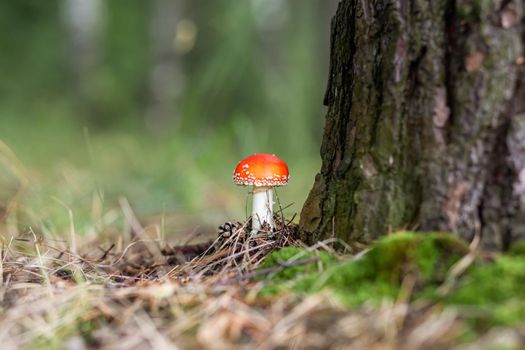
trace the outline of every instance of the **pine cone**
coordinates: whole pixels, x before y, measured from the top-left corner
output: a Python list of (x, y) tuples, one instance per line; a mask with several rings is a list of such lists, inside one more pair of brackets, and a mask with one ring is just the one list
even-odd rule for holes
[(231, 237), (238, 227), (238, 223), (230, 222), (223, 223), (225, 224), (219, 226), (219, 229), (218, 236), (223, 238), (227, 238)]

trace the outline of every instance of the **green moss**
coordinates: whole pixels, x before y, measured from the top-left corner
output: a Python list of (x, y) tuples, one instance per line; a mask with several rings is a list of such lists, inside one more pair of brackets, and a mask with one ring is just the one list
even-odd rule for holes
[[(385, 297), (395, 298), (398, 294), (401, 285), (405, 276), (412, 275), (416, 280), (416, 287), (421, 290), (440, 284), (444, 280), (446, 272), (459, 258), (467, 252), (465, 244), (449, 234), (440, 233), (422, 234), (404, 232), (388, 236), (377, 242), (361, 258), (348, 260), (341, 262), (335, 259), (324, 259), (325, 268), (322, 272), (308, 266), (300, 267), (294, 267), (289, 271), (285, 270), (279, 273), (279, 279), (271, 279), (265, 292), (274, 292), (286, 289), (290, 289), (298, 293), (312, 293), (326, 288), (332, 290), (346, 304), (350, 306), (358, 305), (368, 301), (373, 302), (378, 301)], [(290, 251), (280, 252), (281, 258), (285, 257)], [(270, 265), (275, 258), (271, 255), (268, 260)], [(296, 249), (295, 254), (300, 253)]]
[(482, 327), (495, 324), (502, 325), (510, 325), (518, 323), (525, 318), (525, 264), (525, 256), (501, 256), (495, 262), (483, 264), (479, 263), (471, 268), (468, 272), (459, 282), (459, 286), (446, 299), (446, 303), (455, 305), (459, 308), (476, 309), (478, 316), (471, 318), (476, 327)]
[[(261, 269), (279, 267), (283, 268), (277, 270), (269, 276), (272, 283), (268, 284), (262, 293), (268, 295), (275, 294), (289, 287), (288, 282), (294, 282), (298, 277), (321, 272), (324, 268), (333, 264), (338, 260), (335, 257), (323, 251), (308, 252), (307, 250), (295, 247), (285, 247), (268, 255), (261, 265)], [(300, 263), (294, 266), (285, 267), (284, 264), (294, 265), (294, 263)], [(312, 261), (304, 264), (300, 262), (308, 261), (312, 257)]]
[(50, 335), (44, 334), (36, 337), (29, 343), (24, 346), (24, 349), (64, 349), (64, 343), (74, 336), (80, 336), (86, 345), (90, 348), (95, 348), (99, 345), (93, 336), (94, 331), (101, 328), (104, 322), (102, 319), (98, 320), (84, 320), (80, 318), (79, 319), (55, 329), (55, 332)]
[(525, 256), (525, 239), (523, 239), (513, 244), (509, 252), (511, 255), (516, 256)]
[[(327, 288), (347, 306), (354, 307), (367, 303), (376, 303), (385, 298), (396, 299), (399, 295), (402, 284), (407, 275), (416, 279), (412, 295), (413, 300), (427, 300), (457, 309), (466, 323), (465, 335), (476, 335), (496, 325), (507, 326), (523, 324), (525, 317), (525, 243), (516, 244), (509, 255), (500, 256), (489, 262), (478, 259), (460, 276), (449, 293), (444, 296), (437, 292), (437, 287), (441, 286), (454, 263), (469, 251), (465, 243), (451, 235), (443, 233), (417, 234), (409, 232), (402, 232), (384, 237), (371, 246), (370, 250), (358, 258), (337, 259), (323, 252), (318, 252), (320, 264), (314, 262), (304, 265), (285, 268), (267, 279), (263, 293), (272, 294), (285, 291), (300, 294), (311, 294)], [(284, 266), (283, 261), (296, 261), (304, 259), (315, 254), (298, 248), (286, 248), (269, 255), (262, 267)]]
[[(285, 247), (281, 249), (273, 252), (265, 258), (264, 262), (261, 264), (261, 268), (268, 268), (281, 266), (285, 263), (289, 263), (310, 258), (317, 258), (316, 261), (318, 260), (324, 263), (330, 263), (338, 260), (333, 256), (324, 251), (317, 251), (309, 252), (304, 249), (296, 247)], [(289, 268), (282, 272), (286, 274), (292, 272), (302, 272), (314, 265), (311, 263), (302, 265), (289, 267)], [(274, 277), (279, 277), (283, 276), (281, 272), (274, 275)]]

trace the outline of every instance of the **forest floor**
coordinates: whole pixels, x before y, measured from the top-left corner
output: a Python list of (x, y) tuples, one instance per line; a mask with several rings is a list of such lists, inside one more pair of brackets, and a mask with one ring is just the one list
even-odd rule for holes
[(151, 236), (135, 221), (128, 236), (107, 237), (105, 241), (60, 241), (46, 239), (41, 233), (30, 231), (2, 243), (0, 264), (0, 341), (3, 349), (172, 349), (328, 349), (418, 349), (441, 348), (474, 349), (511, 349), (525, 347), (525, 293), (522, 287), (525, 280), (525, 256), (519, 249), (508, 256), (478, 252), (475, 241), (468, 246), (447, 234), (416, 234), (405, 232), (392, 234), (370, 246), (347, 246), (333, 238), (308, 248), (296, 238), (296, 226), (278, 218), (277, 232), (251, 236), (246, 228), (250, 223), (226, 223), (213, 242), (173, 246), (164, 240)]

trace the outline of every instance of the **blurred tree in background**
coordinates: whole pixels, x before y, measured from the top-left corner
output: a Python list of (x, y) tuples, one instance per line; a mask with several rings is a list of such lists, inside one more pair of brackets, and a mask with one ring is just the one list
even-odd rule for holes
[(253, 0), (249, 1), (155, 0), (147, 2), (134, 0), (56, 0), (52, 1), (20, 0), (0, 3), (0, 137), (28, 169), (28, 183), (40, 183), (24, 192), (40, 217), (50, 210), (49, 198), (55, 196), (77, 210), (93, 207), (93, 192), (104, 203), (111, 203), (119, 196), (127, 196), (135, 208), (145, 215), (162, 212), (216, 211), (213, 223), (226, 219), (225, 215), (244, 215), (244, 190), (235, 188), (230, 179), (232, 169), (240, 158), (255, 152), (277, 153), (290, 163), (293, 180), (283, 194), (284, 201), (302, 203), (318, 166), (318, 151), (323, 121), (322, 97), (326, 81), (329, 46), (329, 22), (335, 10), (337, 0)]

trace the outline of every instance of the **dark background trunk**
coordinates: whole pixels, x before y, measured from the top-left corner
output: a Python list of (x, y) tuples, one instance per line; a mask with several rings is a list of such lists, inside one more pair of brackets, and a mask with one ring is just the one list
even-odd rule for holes
[(307, 242), (333, 236), (349, 241), (366, 242), (397, 229), (443, 230), (452, 231), (469, 240), (477, 233), (481, 234), (483, 245), (488, 248), (507, 249), (512, 242), (525, 235), (525, 101), (523, 44), (524, 40), (523, 1), (383, 0), (342, 0), (332, 23), (331, 46), (331, 64), (325, 100), (328, 109), (321, 151), (322, 167), (301, 213), (301, 227)]

